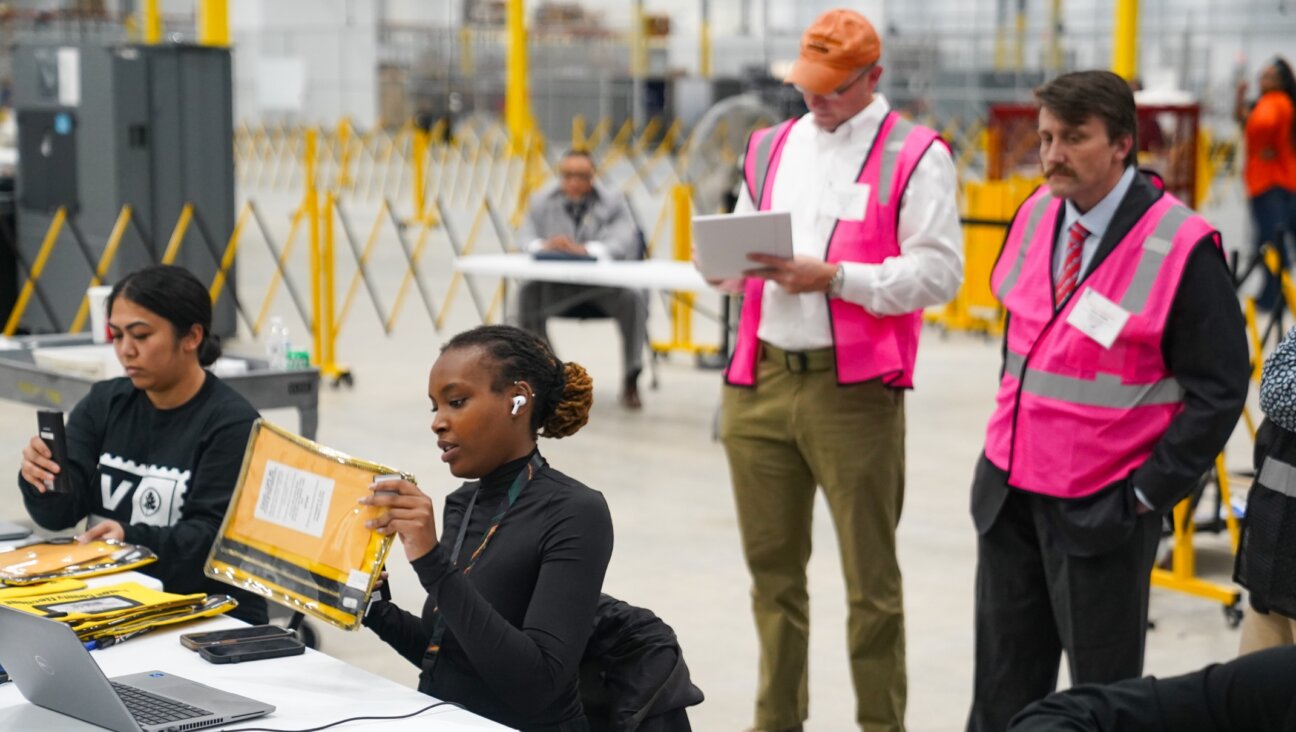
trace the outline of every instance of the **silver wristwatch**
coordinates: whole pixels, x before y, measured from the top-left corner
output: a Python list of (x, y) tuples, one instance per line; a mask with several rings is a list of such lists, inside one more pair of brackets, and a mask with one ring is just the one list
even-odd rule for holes
[(828, 288), (827, 293), (830, 298), (840, 298), (844, 284), (845, 272), (843, 265), (838, 264), (836, 269), (830, 281)]

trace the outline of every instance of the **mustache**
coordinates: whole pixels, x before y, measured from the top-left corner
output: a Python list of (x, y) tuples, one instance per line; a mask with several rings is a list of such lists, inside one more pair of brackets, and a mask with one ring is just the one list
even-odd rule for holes
[(1057, 174), (1063, 175), (1071, 177), (1077, 177), (1074, 171), (1064, 165), (1055, 165), (1044, 170), (1044, 177), (1047, 178)]

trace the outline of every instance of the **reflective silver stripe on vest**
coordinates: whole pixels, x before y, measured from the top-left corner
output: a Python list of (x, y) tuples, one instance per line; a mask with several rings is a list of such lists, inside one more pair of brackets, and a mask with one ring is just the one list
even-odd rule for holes
[(1025, 357), (1009, 350), (1005, 363), (1005, 373), (1022, 381), (1021, 387), (1024, 392), (1076, 404), (1126, 409), (1141, 406), (1175, 404), (1183, 400), (1183, 389), (1172, 377), (1148, 384), (1124, 384), (1118, 375), (1098, 374), (1091, 380), (1048, 373), (1033, 369), (1024, 369)]
[(1176, 205), (1168, 210), (1163, 216), (1152, 234), (1143, 243), (1142, 253), (1134, 276), (1124, 294), (1120, 303), (1121, 307), (1129, 312), (1136, 313), (1142, 312), (1166, 258), (1171, 250), (1173, 240), (1179, 229), (1193, 213), (1184, 206)]
[(1268, 455), (1264, 461), (1257, 481), (1266, 488), (1292, 498), (1296, 498), (1296, 467)]
[(1183, 389), (1172, 377), (1149, 384), (1124, 384), (1118, 376), (1107, 374), (1097, 374), (1093, 380), (1084, 380), (1028, 369), (1022, 382), (1023, 391), (1040, 396), (1052, 398), (1075, 404), (1116, 408), (1131, 408), (1139, 406), (1174, 404), (1183, 401)]
[(1008, 351), (1005, 362), (1004, 369), (1006, 374), (1010, 375), (1019, 380), (1021, 379), (1025, 363), (1025, 356), (1012, 351)]
[(759, 141), (755, 153), (755, 181), (756, 187), (753, 191), (755, 209), (760, 210), (764, 200), (764, 192), (766, 180), (771, 163), (771, 154), (774, 140), (781, 128), (776, 125)]
[(1045, 192), (1036, 202), (1029, 215), (1025, 229), (1012, 268), (1001, 284), (997, 294), (1000, 301), (1004, 301), (1015, 285), (1021, 274), (1028, 249), (1032, 242), (1037, 228), (1053, 199), (1051, 193)]
[(879, 177), (877, 187), (877, 200), (881, 206), (887, 206), (893, 186), (895, 171), (898, 159), (910, 133), (916, 128), (914, 124), (902, 118), (898, 118), (888, 132), (886, 139), (881, 141), (882, 147), (882, 154)]

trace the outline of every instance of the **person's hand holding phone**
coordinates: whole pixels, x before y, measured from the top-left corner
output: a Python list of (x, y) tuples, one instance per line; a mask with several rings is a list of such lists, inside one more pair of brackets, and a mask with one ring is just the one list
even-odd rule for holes
[(53, 491), (53, 483), (61, 468), (53, 459), (53, 454), (51, 450), (39, 436), (33, 436), (29, 442), (22, 450), (22, 460), (20, 472), (24, 480), (36, 487), (39, 492), (43, 493)]
[(388, 509), (375, 518), (366, 522), (366, 527), (385, 535), (398, 534), (408, 559), (412, 561), (428, 553), (438, 545), (437, 524), (431, 499), (412, 483), (405, 480), (384, 480), (370, 484), (371, 495), (360, 499), (361, 504)]

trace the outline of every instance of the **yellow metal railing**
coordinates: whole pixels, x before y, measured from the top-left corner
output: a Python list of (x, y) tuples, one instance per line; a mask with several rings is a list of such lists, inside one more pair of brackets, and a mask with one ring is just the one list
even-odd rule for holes
[[(1196, 532), (1196, 525), (1192, 514), (1193, 502), (1191, 498), (1186, 498), (1173, 508), (1174, 531), (1169, 569), (1157, 568), (1152, 569), (1151, 581), (1154, 586), (1203, 598), (1223, 605), (1230, 624), (1235, 625), (1242, 619), (1239, 604), (1241, 592), (1235, 587), (1205, 580), (1196, 576), (1195, 567), (1196, 552), (1193, 540)], [(1232, 551), (1236, 554), (1240, 536), (1240, 529), (1232, 509), (1228, 475), (1222, 454), (1216, 458), (1214, 475), (1219, 493), (1220, 504), (1230, 536)]]
[[(126, 204), (121, 210), (115, 223), (95, 271), (88, 287), (94, 287), (102, 284), (112, 262), (115, 258), (125, 233), (132, 219), (132, 208)], [(70, 327), (69, 332), (80, 332), (84, 326), (89, 313), (90, 304), (88, 294), (82, 298), (77, 312)]]
[[(673, 293), (670, 306), (671, 326), (671, 336), (669, 341), (652, 343), (653, 350), (660, 353), (681, 352), (696, 355), (717, 353), (719, 348), (714, 345), (697, 344), (692, 337), (692, 319), (696, 296), (692, 293)], [(692, 255), (691, 225), (692, 211), (692, 192), (687, 184), (678, 184), (670, 190), (670, 209), (673, 225), (673, 258), (678, 261), (691, 261)]]
[[(200, 212), (186, 203), (169, 235), (161, 261), (173, 263), (193, 230), (206, 242), (218, 267), (209, 289), (214, 301), (228, 295), (238, 304), (228, 280), (248, 232), (258, 228), (272, 254), (275, 268), (255, 319), (247, 323), (254, 335), (260, 332), (283, 283), (312, 334), (312, 361), (330, 375), (342, 375), (336, 345), (361, 285), (368, 287), (384, 329), (393, 330), (411, 286), (416, 284), (434, 327), (444, 327), (465, 283), (485, 320), (497, 317), (504, 300), (502, 287), (479, 301), (470, 281), (451, 273), (446, 296), (435, 306), (417, 274), (431, 246), (447, 239), (459, 254), (474, 251), (489, 219), (499, 230), (517, 226), (532, 193), (555, 177), (543, 137), (533, 132), (516, 142), (501, 125), (462, 126), (452, 134), (444, 119), (425, 132), (408, 123), (393, 130), (361, 130), (345, 119), (331, 129), (300, 128), (283, 124), (239, 124), (234, 146), (239, 180), (247, 190), (302, 187), (301, 203), (294, 212), (282, 251), (277, 249), (250, 198), (239, 211), (229, 240), (220, 251), (204, 232)], [(654, 118), (638, 129), (628, 120), (615, 129), (610, 118), (591, 123), (580, 117), (572, 120), (572, 143), (589, 151), (603, 170), (620, 169), (618, 186), (659, 204), (646, 246), (652, 254), (669, 235), (677, 250), (688, 241), (688, 216), (692, 201), (681, 172), (687, 168), (684, 150), (702, 147), (734, 165), (742, 152), (732, 148), (724, 121), (712, 129), (710, 138), (699, 141), (678, 122)], [(1006, 221), (1035, 184), (1032, 180), (967, 184), (965, 217), (973, 221), (965, 229), (967, 255), (966, 284), (952, 303), (927, 318), (947, 328), (995, 332), (999, 322), (997, 306), (985, 283), (1003, 237), (1003, 228), (992, 222)], [(380, 240), (393, 234), (401, 242), (407, 264), (390, 311), (382, 309), (374, 287), (360, 273), (369, 266)], [(55, 217), (5, 331), (14, 332), (63, 229), (81, 241), (66, 211)], [(958, 167), (965, 173), (976, 168), (985, 133), (981, 120), (951, 121), (941, 131), (959, 147)], [(366, 200), (381, 204), (362, 249), (341, 223), (349, 203)], [(104, 281), (133, 216), (128, 206), (122, 210), (97, 263), (92, 262), (92, 285)], [(303, 234), (308, 238), (310, 294), (304, 305), (288, 276), (294, 248)], [(335, 313), (336, 244), (340, 235), (350, 242), (357, 268)], [(706, 350), (691, 343), (689, 296), (678, 296), (672, 306), (671, 347)], [(1228, 145), (1202, 143), (1204, 179), (1228, 168)], [(448, 210), (473, 212), (466, 236), (460, 241), (446, 220)], [(83, 300), (70, 327), (83, 329), (89, 304)], [(409, 201), (408, 217), (393, 205), (392, 200)], [(497, 231), (505, 251), (512, 245)]]
[(187, 202), (183, 207), (178, 221), (171, 235), (168, 245), (160, 262), (165, 265), (173, 264), (184, 241), (187, 231), (193, 220), (193, 205)]
[[(191, 203), (185, 203), (170, 235), (167, 246), (159, 262), (172, 265), (178, 258), (188, 234), (196, 223), (199, 236), (205, 240), (216, 264), (216, 271), (208, 289), (213, 303), (217, 303), (227, 289), (226, 284), (238, 252), (241, 239), (249, 221), (255, 220), (268, 244), (273, 247), (264, 225), (259, 222), (253, 202), (247, 201), (240, 213), (223, 252), (216, 252), (197, 216), (197, 211)], [(5, 326), (7, 336), (15, 332), (43, 275), (61, 233), (66, 230), (77, 240), (80, 236), (66, 210), (61, 209), (51, 221), (36, 259)], [(120, 251), (128, 227), (135, 222), (134, 208), (126, 204), (120, 211), (103, 249), (93, 267), (87, 288), (103, 284)], [(89, 313), (89, 299), (83, 296), (67, 332), (80, 332), (85, 326)], [(230, 290), (229, 295), (240, 315), (247, 318), (237, 297)], [(247, 322), (254, 336), (260, 331), (259, 320)], [(78, 241), (83, 250), (86, 246)]]
[(4, 328), (4, 336), (11, 336), (15, 333), (31, 297), (57, 242), (60, 233), (67, 219), (67, 213), (65, 207), (59, 207), (47, 231), (32, 267), (27, 281), (21, 290), (11, 311), (10, 316)]

